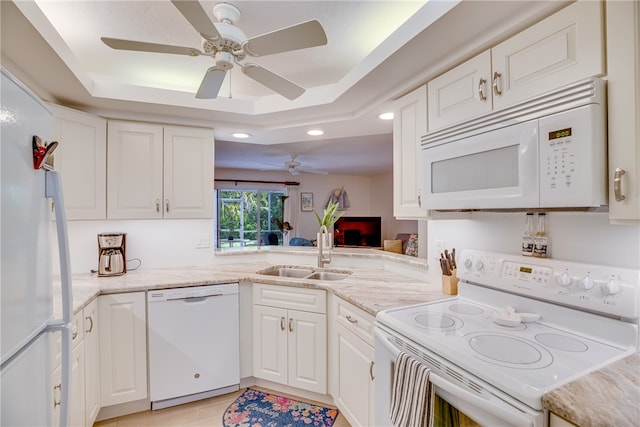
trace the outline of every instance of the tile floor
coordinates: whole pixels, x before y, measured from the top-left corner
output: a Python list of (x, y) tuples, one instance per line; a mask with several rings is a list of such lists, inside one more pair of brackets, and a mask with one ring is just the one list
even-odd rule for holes
[[(93, 427), (179, 427), (218, 427), (222, 426), (222, 417), (225, 410), (245, 389), (239, 391), (199, 401), (168, 408), (154, 411), (146, 411), (102, 421), (95, 423)], [(311, 403), (324, 404), (259, 387), (252, 387), (258, 390), (286, 396)], [(350, 427), (350, 425), (340, 413), (333, 427)]]

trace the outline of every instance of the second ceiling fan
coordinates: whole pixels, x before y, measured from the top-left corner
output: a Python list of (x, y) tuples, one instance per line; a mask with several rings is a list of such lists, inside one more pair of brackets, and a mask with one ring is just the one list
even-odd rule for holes
[(327, 39), (323, 28), (317, 20), (311, 20), (253, 37), (249, 39), (234, 23), (240, 19), (241, 13), (237, 7), (229, 3), (217, 3), (213, 10), (218, 22), (212, 23), (198, 0), (171, 0), (172, 3), (202, 37), (202, 49), (104, 37), (100, 38), (106, 45), (114, 49), (196, 56), (209, 56), (215, 59), (215, 65), (207, 70), (196, 94), (196, 98), (212, 99), (217, 97), (227, 71), (233, 68), (234, 64), (240, 66), (243, 73), (252, 79), (291, 100), (296, 99), (304, 93), (305, 89), (289, 80), (257, 64), (240, 62), (247, 56), (257, 57), (318, 46), (327, 44)]

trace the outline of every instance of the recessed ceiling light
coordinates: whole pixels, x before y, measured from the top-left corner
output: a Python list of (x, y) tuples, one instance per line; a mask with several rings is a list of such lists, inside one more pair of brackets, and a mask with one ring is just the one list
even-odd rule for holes
[(325, 133), (321, 130), (318, 129), (308, 130), (307, 134), (311, 136), (319, 136), (324, 134)]
[(379, 115), (379, 118), (382, 120), (391, 120), (395, 117), (394, 116), (393, 112), (387, 112)]
[(251, 136), (249, 133), (239, 132), (237, 132), (232, 134), (234, 137), (243, 139), (248, 138)]

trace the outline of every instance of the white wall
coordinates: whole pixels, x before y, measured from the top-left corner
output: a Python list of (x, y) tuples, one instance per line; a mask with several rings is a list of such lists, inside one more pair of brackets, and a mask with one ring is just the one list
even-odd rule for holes
[[(207, 234), (213, 244), (213, 220), (114, 220), (110, 221), (69, 221), (68, 226), (72, 273), (87, 273), (93, 269), (97, 269), (98, 261), (98, 251), (97, 234), (105, 232), (127, 232), (126, 243), (126, 259), (139, 258), (142, 263), (140, 268), (144, 269), (170, 267), (202, 265), (208, 265), (213, 263), (213, 248), (201, 249), (196, 249), (195, 245), (202, 234)], [(54, 243), (54, 259), (57, 259), (57, 242)], [(135, 267), (138, 262), (129, 262), (127, 268)], [(55, 261), (54, 268), (59, 269)], [(54, 274), (60, 274), (58, 269)]]
[[(549, 236), (549, 250), (551, 258), (569, 261), (602, 264), (619, 267), (640, 269), (640, 225), (609, 225), (608, 213), (580, 212), (547, 212), (546, 223)], [(428, 223), (429, 240), (428, 244), (429, 278), (433, 281), (439, 280), (440, 272), (437, 261), (439, 254), (435, 241), (442, 240), (446, 248), (455, 247), (457, 252), (463, 249), (479, 249), (512, 254), (520, 254), (521, 234), (524, 227), (525, 213), (501, 213), (475, 212), (473, 213), (434, 213)]]
[[(314, 199), (314, 210), (321, 214), (332, 189), (344, 187), (347, 193), (352, 207), (345, 211), (345, 216), (382, 216), (383, 239), (392, 239), (399, 233), (417, 232), (417, 221), (397, 221), (393, 216), (392, 172), (370, 177), (345, 175), (323, 175), (303, 173), (295, 177), (285, 171), (254, 171), (217, 168), (215, 172), (216, 179), (232, 179), (278, 181), (295, 181), (300, 183), (299, 192), (312, 192)], [(299, 224), (295, 225), (292, 237), (303, 237), (311, 240), (315, 238), (317, 230), (317, 221), (313, 212), (298, 212)], [(230, 182), (216, 182), (216, 188), (233, 188), (234, 184)], [(260, 184), (243, 184), (255, 188), (259, 188)], [(269, 187), (265, 184), (263, 188)]]

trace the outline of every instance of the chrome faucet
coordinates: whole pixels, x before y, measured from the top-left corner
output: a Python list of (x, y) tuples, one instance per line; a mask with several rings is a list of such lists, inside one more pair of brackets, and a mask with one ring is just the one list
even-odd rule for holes
[[(324, 225), (320, 227), (320, 231), (317, 236), (318, 256), (318, 267), (321, 268), (325, 267), (325, 265), (331, 262), (331, 251), (330, 253), (331, 245), (330, 235), (327, 229)], [(325, 249), (327, 252), (325, 256)]]

